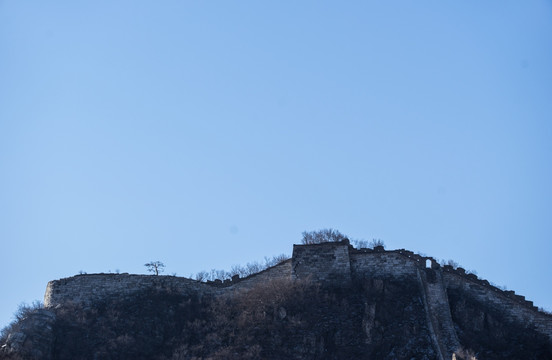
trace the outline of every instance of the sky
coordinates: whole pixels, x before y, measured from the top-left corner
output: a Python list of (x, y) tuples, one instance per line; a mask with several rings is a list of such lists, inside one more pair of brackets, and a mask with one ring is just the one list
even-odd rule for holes
[(8, 324), (20, 304), (42, 299), (48, 281), (84, 273), (116, 272), (147, 273), (144, 263), (157, 259), (166, 265), (165, 274), (188, 276), (202, 270), (223, 269), (283, 253), (291, 255), (292, 245), (301, 242), (301, 232), (333, 227), (353, 239), (383, 239), (387, 249), (404, 248), (440, 259), (451, 259), (493, 283), (514, 290), (544, 309), (552, 310), (552, 185), (552, 0), (506, 1), (161, 1), (26, 1), (4, 0), (0, 2), (0, 259), (4, 271), (0, 279), (0, 328)]

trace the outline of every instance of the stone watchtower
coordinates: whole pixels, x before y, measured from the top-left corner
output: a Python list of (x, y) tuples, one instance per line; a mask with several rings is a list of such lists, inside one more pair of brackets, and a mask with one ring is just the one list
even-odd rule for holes
[(347, 285), (351, 283), (351, 265), (349, 254), (349, 244), (347, 240), (342, 242), (332, 242), (310, 245), (293, 245), (292, 268), (292, 279), (305, 279), (309, 278), (317, 282), (334, 285)]

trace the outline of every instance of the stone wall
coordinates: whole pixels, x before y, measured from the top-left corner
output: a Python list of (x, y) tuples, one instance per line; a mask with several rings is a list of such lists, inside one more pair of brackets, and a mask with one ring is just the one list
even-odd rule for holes
[[(44, 301), (46, 308), (69, 302), (92, 303), (110, 296), (125, 297), (144, 290), (157, 290), (199, 295), (228, 293), (234, 290), (247, 289), (261, 283), (276, 279), (311, 279), (323, 284), (344, 285), (349, 284), (353, 279), (394, 277), (415, 279), (419, 278), (418, 272), (426, 268), (426, 261), (430, 260), (430, 268), (440, 273), (439, 280), (446, 289), (461, 289), (468, 292), (477, 300), (501, 309), (509, 319), (519, 322), (533, 324), (539, 331), (552, 337), (552, 316), (538, 311), (529, 300), (510, 291), (503, 291), (490, 285), (488, 281), (479, 279), (474, 274), (466, 274), (462, 268), (454, 269), (449, 266), (440, 267), (434, 259), (418, 255), (406, 250), (385, 251), (381, 248), (356, 250), (346, 242), (307, 245), (294, 245), (292, 258), (275, 266), (243, 279), (235, 277), (231, 280), (204, 283), (185, 278), (170, 276), (115, 274), (101, 274), (81, 275), (49, 282), (45, 294)], [(431, 287), (424, 286), (430, 311), (432, 307), (441, 311), (444, 301), (437, 291), (432, 291)]]
[(397, 251), (391, 251), (371, 252), (355, 250), (351, 251), (351, 270), (354, 278), (373, 277), (393, 277), (397, 278), (406, 277), (416, 278), (416, 271), (421, 265), (415, 260), (407, 257)]
[(466, 292), (475, 299), (482, 303), (491, 305), (506, 315), (509, 320), (524, 324), (533, 324), (539, 332), (546, 334), (552, 339), (552, 316), (538, 311), (538, 309), (532, 306), (532, 302), (527, 302), (523, 296), (516, 295), (512, 292), (503, 291), (486, 284), (486, 281), (477, 280), (475, 276), (471, 279), (455, 271), (442, 271), (444, 283), (447, 289), (458, 289)]
[(294, 279), (305, 279), (310, 278), (314, 281), (322, 283), (331, 283), (335, 285), (343, 285), (350, 284), (351, 280), (351, 261), (349, 255), (349, 246), (348, 242), (331, 242), (327, 243), (308, 245), (293, 245), (292, 268), (292, 275)]
[(455, 329), (451, 314), (447, 295), (442, 278), (441, 272), (430, 268), (416, 270), (419, 283), (422, 301), (423, 301), (430, 332), (435, 343), (435, 347), (439, 350), (441, 360), (453, 358), (453, 354), (457, 353), (460, 348), (460, 344)]
[(209, 295), (218, 294), (238, 289), (247, 289), (257, 284), (275, 279), (291, 279), (291, 274), (291, 259), (243, 279), (236, 277), (232, 280), (205, 283), (182, 277), (146, 275), (114, 274), (89, 274), (81, 275), (48, 282), (44, 298), (44, 304), (46, 308), (70, 302), (90, 304), (112, 296), (125, 297), (141, 291), (152, 290), (174, 292), (182, 294), (190, 294)]
[(259, 284), (264, 283), (271, 280), (288, 280), (292, 278), (292, 261), (293, 260), (289, 259), (273, 267), (267, 269), (261, 272), (252, 275), (239, 281), (235, 281), (231, 288), (236, 290), (241, 289), (247, 289), (255, 286)]
[(123, 297), (128, 296), (140, 291), (150, 290), (171, 291), (179, 292), (183, 294), (194, 293), (202, 294), (212, 290), (205, 284), (186, 278), (171, 276), (139, 275), (121, 274), (85, 274), (53, 281), (50, 281), (47, 286), (44, 298), (44, 303), (45, 307), (51, 307), (60, 304), (71, 302), (89, 304), (106, 298), (110, 296), (118, 296)]
[(346, 242), (309, 245), (294, 245), (292, 258), (282, 263), (246, 278), (235, 277), (227, 280), (204, 283), (183, 277), (121, 274), (85, 274), (53, 281), (48, 283), (44, 299), (45, 306), (49, 307), (67, 302), (92, 303), (109, 296), (127, 296), (139, 291), (148, 290), (168, 290), (181, 293), (218, 294), (234, 289), (246, 289), (272, 279), (292, 279), (309, 277), (318, 282), (347, 285), (355, 277), (393, 277), (416, 276), (416, 268), (421, 266), (423, 258), (404, 250), (390, 251), (356, 250)]

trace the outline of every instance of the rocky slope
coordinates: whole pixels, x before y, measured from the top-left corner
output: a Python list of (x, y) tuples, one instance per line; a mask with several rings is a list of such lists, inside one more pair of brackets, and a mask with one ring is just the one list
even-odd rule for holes
[[(366, 279), (344, 287), (322, 287), (306, 281), (289, 281), (275, 280), (229, 296), (207, 297), (184, 296), (166, 291), (145, 291), (123, 299), (113, 298), (89, 306), (69, 305), (48, 310), (38, 310), (28, 315), (10, 335), (2, 351), (1, 359), (439, 359), (427, 323), (420, 289), (417, 282), (374, 279)], [(453, 320), (466, 354), (470, 352), (480, 359), (552, 359), (552, 351), (549, 339), (530, 328), (510, 322), (495, 311), (460, 293), (450, 293), (449, 297), (452, 309)]]
[(412, 258), (399, 252), (355, 252), (346, 243), (294, 248), (294, 258), (249, 279), (223, 284), (204, 284), (174, 277), (121, 275), (84, 275), (52, 282), (47, 291), (47, 308), (28, 311), (6, 330), (0, 340), (0, 359), (332, 359), (451, 359), (552, 359), (552, 340), (547, 332), (552, 324), (552, 317), (536, 310), (516, 296), (509, 297), (486, 287), (485, 282), (467, 279), (445, 269), (421, 266), (425, 259)]

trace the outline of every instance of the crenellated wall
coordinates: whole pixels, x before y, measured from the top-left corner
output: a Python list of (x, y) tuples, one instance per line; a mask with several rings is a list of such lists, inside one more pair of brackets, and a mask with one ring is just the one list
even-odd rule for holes
[[(324, 284), (345, 286), (355, 280), (370, 278), (405, 278), (421, 282), (421, 295), (426, 305), (426, 311), (439, 340), (439, 348), (450, 349), (455, 346), (454, 331), (447, 308), (446, 289), (461, 289), (478, 301), (489, 304), (505, 313), (508, 319), (525, 324), (533, 324), (536, 329), (552, 338), (552, 316), (539, 311), (531, 302), (511, 291), (503, 291), (472, 274), (467, 274), (462, 268), (454, 269), (449, 266), (442, 267), (432, 258), (418, 255), (405, 249), (386, 251), (381, 246), (374, 249), (354, 249), (347, 241), (342, 242), (307, 245), (294, 245), (292, 258), (275, 266), (243, 279), (235, 277), (231, 280), (204, 283), (182, 277), (120, 274), (101, 274), (81, 275), (49, 282), (46, 291), (44, 299), (45, 307), (53, 307), (71, 302), (90, 304), (112, 296), (125, 297), (144, 290), (155, 290), (177, 292), (182, 294), (215, 295), (248, 288), (275, 279), (309, 279)], [(425, 274), (429, 271), (437, 274), (431, 278), (438, 282), (428, 281)], [(427, 260), (431, 269), (425, 269)]]
[(442, 271), (444, 284), (447, 289), (457, 289), (467, 293), (473, 298), (482, 303), (491, 305), (496, 309), (505, 314), (508, 319), (520, 323), (534, 325), (539, 332), (546, 334), (552, 339), (552, 316), (539, 311), (537, 308), (532, 306), (533, 303), (525, 300), (524, 296), (515, 295), (513, 291), (504, 291), (490, 286), (486, 286), (484, 281), (478, 280), (474, 278), (470, 279), (458, 272), (457, 271)]

